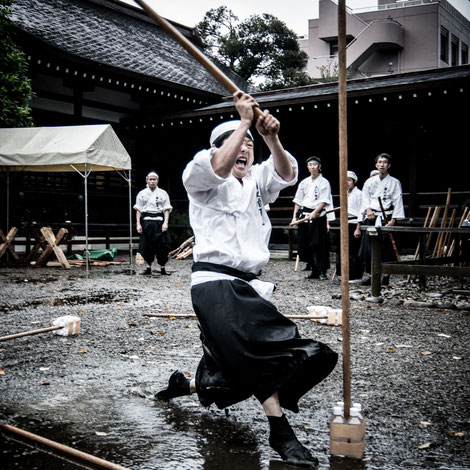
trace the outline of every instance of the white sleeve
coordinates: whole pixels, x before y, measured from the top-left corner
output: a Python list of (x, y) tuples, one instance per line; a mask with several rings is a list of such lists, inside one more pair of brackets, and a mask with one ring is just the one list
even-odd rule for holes
[(137, 210), (142, 213), (143, 211), (144, 203), (142, 195), (142, 191), (141, 191), (137, 194), (135, 206), (134, 204), (133, 208), (136, 210)]
[(322, 203), (322, 202), (326, 203), (325, 210), (329, 210), (329, 209), (333, 208), (333, 203), (330, 184), (328, 180), (324, 179), (321, 183), (320, 187), (319, 202)]
[(298, 205), (302, 207), (305, 204), (303, 204), (305, 196), (305, 185), (304, 180), (299, 183), (299, 184), (294, 197), (293, 202), (293, 203)]
[(198, 199), (198, 194), (205, 193), (227, 181), (228, 178), (223, 178), (216, 175), (212, 167), (211, 162), (212, 155), (217, 149), (214, 148), (209, 150), (202, 150), (196, 154), (192, 161), (190, 161), (183, 172), (182, 178), (184, 187), (188, 193)]
[(348, 213), (356, 217), (360, 217), (361, 201), (361, 190), (360, 190), (356, 188), (351, 195), (351, 196), (348, 200)]
[(281, 190), (287, 187), (295, 185), (297, 183), (298, 175), (298, 165), (296, 159), (288, 152), (286, 152), (290, 161), (292, 167), (294, 171), (294, 178), (290, 181), (285, 181), (277, 172), (274, 165), (274, 158), (271, 156), (260, 164), (254, 167), (255, 175), (260, 191), (262, 200), (264, 204), (269, 203), (273, 203), (277, 198)]
[(360, 220), (363, 220), (366, 210), (366, 209), (371, 207), (370, 188), (370, 179), (364, 183), (364, 185), (362, 191), (361, 199), (361, 203), (359, 217)]
[(170, 212), (172, 211), (172, 207), (170, 201), (170, 199), (168, 193), (164, 190), (162, 190), (163, 202), (163, 206), (162, 210), (164, 211), (169, 210)]
[(392, 214), (392, 218), (399, 219), (404, 219), (405, 217), (404, 207), (403, 203), (402, 190), (401, 184), (399, 180), (396, 180), (396, 185), (394, 189), (392, 197), (392, 201), (394, 206), (394, 209)]

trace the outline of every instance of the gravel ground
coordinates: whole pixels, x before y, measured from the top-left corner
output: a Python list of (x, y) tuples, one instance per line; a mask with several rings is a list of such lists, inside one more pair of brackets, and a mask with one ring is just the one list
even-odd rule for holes
[[(171, 276), (131, 276), (127, 266), (92, 267), (88, 275), (82, 267), (67, 271), (56, 268), (0, 268), (0, 336), (51, 326), (53, 318), (64, 315), (80, 315), (81, 333), (73, 337), (60, 337), (51, 332), (0, 342), (0, 405), (1, 421), (18, 427), (135, 470), (158, 469), (284, 469), (267, 443), (267, 423), (254, 397), (225, 411), (201, 408), (195, 396), (180, 398), (168, 404), (153, 401), (153, 394), (165, 385), (170, 372), (178, 368), (193, 374), (201, 354), (196, 318), (146, 317), (145, 313), (192, 314), (189, 289), (191, 260), (171, 261), (168, 266)], [(287, 413), (300, 440), (308, 445), (319, 458), (321, 469), (394, 469), (413, 468), (470, 469), (469, 434), (469, 311), (468, 283), (449, 279), (430, 280), (424, 292), (414, 283), (406, 284), (401, 276), (392, 276), (391, 285), (383, 290), (383, 302), (368, 298), (367, 288), (351, 283), (351, 341), (352, 401), (361, 403), (366, 417), (366, 447), (363, 459), (347, 459), (330, 456), (328, 423), (334, 402), (342, 399), (342, 360), (330, 376), (302, 399), (300, 414)], [(340, 279), (326, 281), (306, 280), (304, 271), (294, 272), (294, 262), (273, 259), (260, 276), (279, 284), (273, 300), (283, 314), (308, 314), (306, 306), (319, 305), (341, 308)], [(10, 433), (0, 432), (2, 469), (77, 469), (83, 466), (18, 442)], [(297, 320), (301, 335), (321, 340), (342, 355), (341, 328), (319, 324), (309, 320)]]

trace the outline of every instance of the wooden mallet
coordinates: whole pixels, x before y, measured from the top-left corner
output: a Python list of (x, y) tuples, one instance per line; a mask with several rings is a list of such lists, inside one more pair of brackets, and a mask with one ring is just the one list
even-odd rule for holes
[(41, 334), (46, 332), (53, 331), (58, 335), (64, 336), (68, 336), (77, 335), (80, 330), (80, 318), (76, 316), (69, 315), (65, 316), (59, 317), (53, 321), (53, 326), (45, 328), (23, 332), (3, 337), (0, 337), (0, 341), (5, 341), (21, 337), (32, 335)]

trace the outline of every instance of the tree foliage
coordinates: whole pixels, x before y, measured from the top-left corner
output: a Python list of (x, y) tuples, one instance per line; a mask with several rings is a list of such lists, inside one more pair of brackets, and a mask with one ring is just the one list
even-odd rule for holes
[(270, 14), (254, 15), (241, 22), (227, 6), (222, 6), (208, 11), (201, 22), (196, 26), (196, 30), (203, 40), (206, 53), (235, 72), (243, 78), (251, 82), (262, 82), (259, 86), (263, 89), (269, 89), (310, 84), (312, 80), (304, 70), (308, 58), (306, 53), (300, 50), (295, 33), (287, 27), (285, 23)]
[(33, 95), (31, 84), (28, 75), (28, 67), (25, 55), (21, 49), (16, 45), (14, 38), (14, 27), (13, 23), (8, 16), (10, 12), (9, 8), (14, 0), (0, 0), (0, 114), (0, 127), (24, 127), (32, 125), (29, 103)]

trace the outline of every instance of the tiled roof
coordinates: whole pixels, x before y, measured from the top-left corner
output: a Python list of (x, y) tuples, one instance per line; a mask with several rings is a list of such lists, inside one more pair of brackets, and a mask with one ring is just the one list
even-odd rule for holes
[[(470, 65), (461, 65), (461, 66), (441, 68), (422, 71), (360, 79), (348, 80), (347, 85), (347, 92), (349, 97), (365, 95), (370, 96), (374, 94), (406, 90), (417, 90), (425, 88), (431, 88), (450, 82), (467, 82), (470, 78)], [(338, 93), (338, 82), (333, 83), (312, 85), (266, 92), (252, 93), (253, 97), (264, 107), (276, 105), (280, 106), (298, 103), (330, 99), (337, 99)], [(233, 108), (233, 100), (223, 100), (222, 102), (188, 112), (187, 115), (206, 114), (213, 112), (222, 112)], [(181, 116), (185, 113), (176, 113)]]
[[(11, 7), (13, 21), (24, 31), (53, 47), (87, 60), (141, 74), (145, 76), (220, 95), (229, 94), (188, 52), (163, 30), (147, 18), (143, 12), (122, 3), (112, 0), (16, 0)], [(237, 77), (229, 77), (237, 84)], [(242, 88), (247, 84), (238, 83)]]

